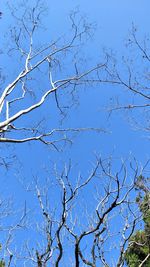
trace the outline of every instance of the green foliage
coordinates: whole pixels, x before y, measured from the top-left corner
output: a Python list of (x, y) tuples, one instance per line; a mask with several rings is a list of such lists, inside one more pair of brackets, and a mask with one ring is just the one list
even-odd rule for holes
[[(149, 253), (149, 244), (146, 231), (145, 230), (143, 231), (137, 231), (130, 239), (130, 244), (125, 257), (127, 265), (131, 267), (138, 267), (140, 264), (146, 257)], [(149, 267), (150, 265), (150, 257), (145, 263), (144, 267)]]
[(5, 267), (6, 266), (4, 261), (2, 260), (0, 260), (0, 267)]
[(150, 193), (147, 193), (145, 196), (143, 201), (140, 206), (141, 211), (143, 214), (143, 219), (145, 223), (145, 226), (149, 228), (150, 228)]
[[(6, 266), (4, 261), (2, 260), (0, 260), (0, 267), (5, 267)], [(0, 251), (2, 249), (2, 245), (0, 243)]]
[[(125, 260), (127, 264), (127, 266), (132, 267), (139, 267), (139, 266), (146, 258), (149, 255), (150, 251), (150, 195), (149, 190), (146, 186), (146, 181), (144, 177), (140, 176), (138, 180), (138, 184), (137, 184), (139, 192), (139, 194), (136, 200), (139, 206), (141, 212), (142, 212), (144, 224), (144, 230), (138, 231), (132, 235), (129, 241), (129, 245), (125, 256)], [(146, 267), (150, 267), (150, 257), (148, 257), (143, 266)]]

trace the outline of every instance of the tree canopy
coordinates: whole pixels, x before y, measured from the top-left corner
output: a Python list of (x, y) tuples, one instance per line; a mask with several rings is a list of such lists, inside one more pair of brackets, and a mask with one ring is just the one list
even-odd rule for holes
[(150, 191), (148, 187), (146, 187), (147, 184), (144, 178), (145, 177), (140, 176), (138, 180), (138, 190), (140, 190), (139, 194), (136, 200), (139, 206), (142, 216), (144, 223), (144, 229), (142, 230), (137, 230), (130, 238), (128, 247), (125, 258), (128, 266), (134, 267), (143, 266), (147, 267), (150, 266)]

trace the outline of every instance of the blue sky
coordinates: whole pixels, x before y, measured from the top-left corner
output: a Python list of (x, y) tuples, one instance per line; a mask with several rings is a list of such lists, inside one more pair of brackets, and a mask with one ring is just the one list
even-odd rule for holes
[[(55, 163), (61, 168), (63, 164), (71, 159), (75, 168), (73, 175), (75, 177), (80, 170), (85, 176), (91, 167), (91, 162), (94, 162), (95, 158), (94, 153), (101, 154), (104, 158), (111, 154), (115, 158), (119, 159), (123, 158), (134, 157), (142, 164), (149, 158), (149, 140), (145, 132), (136, 130), (129, 121), (130, 113), (124, 112), (114, 112), (110, 118), (107, 109), (111, 106), (112, 98), (116, 98), (119, 94), (122, 103), (130, 102), (130, 94), (126, 95), (122, 88), (109, 85), (97, 85), (93, 88), (88, 87), (86, 90), (79, 91), (79, 105), (75, 105), (68, 113), (68, 116), (63, 120), (62, 127), (92, 127), (105, 129), (107, 133), (100, 133), (92, 132), (76, 134), (73, 140), (73, 144), (60, 153), (54, 151), (40, 143), (34, 143), (8, 146), (0, 145), (1, 152), (5, 157), (9, 153), (16, 154), (17, 160), (12, 163), (12, 167), (8, 173), (5, 169), (1, 170), (2, 174), (1, 177), (4, 190), (2, 194), (12, 196), (17, 208), (19, 201), (22, 205), (26, 199), (30, 208), (33, 210), (36, 205), (35, 197), (33, 192), (26, 193), (22, 183), (31, 186), (34, 176), (39, 176), (41, 184), (47, 175), (46, 169), (51, 173), (48, 167)], [(98, 61), (103, 53), (103, 48), (109, 49), (113, 49), (116, 57), (121, 58), (121, 55), (131, 56), (125, 45), (133, 23), (138, 28), (138, 35), (141, 41), (149, 32), (150, 18), (149, 14), (150, 6), (150, 2), (145, 0), (121, 1), (114, 0), (75, 1), (59, 1), (57, 0), (52, 3), (46, 1), (49, 8), (48, 15), (44, 18), (43, 23), (48, 29), (48, 34), (42, 28), (37, 39), (38, 42), (46, 42), (50, 39), (56, 38), (64, 33), (68, 33), (69, 27), (70, 29), (68, 16), (72, 10), (77, 9), (88, 19), (86, 20), (96, 24), (96, 29), (92, 39), (88, 41), (82, 49), (84, 57), (87, 58), (87, 68)], [(38, 114), (47, 117), (46, 128), (60, 126), (60, 120), (58, 112), (54, 110), (54, 100), (49, 100)], [(1, 57), (1, 65), (5, 68), (6, 74), (6, 83), (12, 80), (20, 67), (17, 60), (12, 63), (12, 59), (2, 54)], [(5, 35), (6, 30), (12, 22), (5, 1), (1, 3), (1, 9), (3, 13), (3, 17), (0, 21), (2, 29), (2, 33)], [(2, 51), (4, 45), (8, 44), (6, 38), (2, 38), (1, 47)], [(33, 113), (33, 118), (36, 119), (36, 114)], [(117, 164), (113, 168), (117, 168)]]

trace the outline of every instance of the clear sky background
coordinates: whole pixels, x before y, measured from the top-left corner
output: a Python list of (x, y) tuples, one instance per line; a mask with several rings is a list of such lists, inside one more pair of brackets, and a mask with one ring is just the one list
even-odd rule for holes
[[(79, 93), (79, 105), (75, 105), (68, 114), (62, 123), (62, 127), (92, 127), (105, 129), (107, 133), (86, 132), (74, 136), (73, 144), (60, 153), (54, 151), (40, 143), (34, 143), (18, 145), (0, 145), (0, 151), (1, 155), (16, 154), (17, 159), (9, 159), (12, 164), (12, 168), (8, 171), (1, 169), (1, 187), (0, 192), (4, 195), (12, 196), (18, 207), (18, 202), (23, 203), (26, 199), (29, 206), (33, 209), (36, 203), (33, 199), (33, 192), (26, 193), (23, 185), (24, 181), (28, 185), (32, 184), (33, 177), (39, 176), (42, 184), (42, 180), (47, 174), (45, 169), (49, 171), (49, 166), (55, 162), (60, 166), (71, 159), (75, 167), (74, 176), (80, 171), (85, 175), (91, 167), (91, 162), (94, 162), (94, 153), (101, 154), (103, 158), (111, 154), (116, 159), (135, 157), (142, 165), (148, 159), (150, 146), (148, 137), (145, 132), (136, 130), (131, 124), (129, 120), (131, 114), (127, 112), (114, 112), (110, 118), (107, 109), (112, 105), (112, 99), (115, 99), (119, 94), (122, 103), (130, 103), (129, 95), (124, 94), (123, 89), (115, 86), (100, 84)], [(113, 49), (116, 58), (120, 58), (122, 54), (130, 56), (125, 45), (129, 37), (132, 23), (137, 27), (139, 39), (142, 40), (149, 32), (150, 18), (149, 14), (150, 8), (150, 2), (147, 0), (129, 0), (123, 1), (115, 0), (71, 1), (73, 0), (61, 1), (56, 0), (54, 1), (47, 1), (47, 6), (49, 7), (48, 16), (44, 18), (43, 24), (49, 29), (48, 34), (42, 33), (38, 37), (38, 41), (43, 43), (56, 38), (64, 33), (68, 32), (69, 27), (69, 15), (71, 11), (77, 8), (89, 21), (96, 24), (96, 29), (94, 33), (93, 39), (86, 43), (83, 53), (87, 60), (87, 67), (99, 61), (103, 53), (103, 48), (109, 49)], [(6, 55), (1, 54), (1, 66), (6, 69), (2, 70), (6, 75), (6, 83), (11, 81), (19, 69), (19, 64), (17, 60), (12, 62), (11, 57), (6, 59)], [(6, 30), (12, 22), (9, 16), (9, 12), (7, 8), (6, 1), (0, 1), (1, 9), (3, 16), (0, 21), (1, 33), (6, 36), (1, 38), (1, 49), (3, 50), (4, 45), (8, 44)], [(58, 114), (51, 106), (51, 102), (47, 101), (41, 112), (47, 119), (46, 127), (60, 126)], [(117, 164), (113, 168), (117, 168)]]

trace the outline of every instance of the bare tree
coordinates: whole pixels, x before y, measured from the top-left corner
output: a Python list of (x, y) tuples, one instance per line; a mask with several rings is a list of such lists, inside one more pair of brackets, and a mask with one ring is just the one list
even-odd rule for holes
[[(18, 60), (21, 59), (19, 66), (19, 73), (15, 74), (15, 78), (1, 90), (0, 105), (1, 118), (0, 127), (0, 134), (1, 132), (0, 142), (4, 143), (22, 143), (34, 140), (40, 141), (46, 144), (52, 145), (56, 148), (59, 141), (54, 137), (58, 133), (63, 136), (65, 132), (78, 131), (81, 129), (56, 129), (52, 128), (47, 131), (40, 131), (40, 125), (42, 118), (41, 119), (38, 112), (34, 126), (31, 122), (30, 126), (26, 125), (31, 121), (31, 113), (41, 108), (43, 104), (51, 98), (54, 94), (56, 105), (61, 114), (64, 116), (67, 103), (62, 103), (67, 101), (61, 98), (61, 91), (65, 96), (66, 100), (68, 95), (70, 101), (78, 85), (82, 86), (89, 82), (89, 78), (92, 74), (105, 68), (106, 61), (97, 64), (89, 69), (81, 70), (79, 69), (76, 56), (77, 51), (82, 43), (82, 39), (90, 34), (90, 26), (83, 20), (76, 19), (76, 11), (70, 15), (71, 29), (71, 33), (67, 41), (60, 37), (54, 41), (49, 41), (46, 45), (41, 43), (37, 48), (36, 39), (36, 33), (41, 24), (41, 17), (45, 11), (41, 1), (37, 1), (35, 6), (32, 8), (26, 8), (18, 18), (12, 8), (12, 14), (19, 26), (20, 27), (15, 27), (11, 30), (12, 46), (9, 50), (10, 55), (14, 52)], [(65, 64), (70, 56), (72, 52), (71, 73), (67, 75), (63, 70)], [(26, 123), (22, 123), (22, 119)], [(59, 140), (62, 141), (63, 137)], [(72, 103), (67, 105), (72, 105)]]
[[(71, 162), (60, 171), (56, 164), (53, 168), (53, 174), (49, 175), (48, 179), (43, 186), (36, 177), (27, 188), (28, 193), (32, 192), (38, 203), (34, 211), (26, 206), (26, 202), (17, 215), (14, 208), (15, 218), (11, 224), (7, 223), (6, 227), (2, 226), (4, 234), (3, 244), (4, 260), (6, 266), (34, 266), (38, 267), (59, 266), (115, 266), (119, 267), (124, 265), (124, 260), (128, 242), (136, 227), (142, 218), (135, 200), (135, 187), (138, 176), (145, 171), (145, 167), (141, 170), (135, 160), (134, 164), (122, 162), (119, 171), (114, 171), (112, 158), (104, 159), (96, 157), (96, 161), (89, 174), (85, 178), (72, 172)], [(132, 92), (145, 99), (149, 99), (148, 93), (143, 92), (138, 82), (133, 85), (131, 77), (132, 73), (129, 67), (128, 83), (122, 79), (115, 68), (110, 68), (110, 55), (106, 54), (103, 60), (90, 68), (85, 64), (80, 64), (78, 55), (83, 44), (91, 35), (92, 27), (74, 11), (70, 16), (71, 30), (67, 36), (61, 36), (54, 40), (49, 40), (45, 43), (38, 39), (38, 32), (42, 27), (42, 17), (46, 12), (42, 2), (38, 0), (34, 7), (28, 6), (28, 2), (23, 1), (23, 7), (19, 15), (14, 7), (10, 6), (11, 14), (16, 23), (11, 29), (12, 46), (7, 51), (10, 58), (18, 62), (10, 82), (1, 75), (0, 108), (1, 119), (0, 124), (0, 141), (2, 146), (9, 143), (24, 143), (32, 141), (39, 141), (59, 151), (59, 144), (71, 142), (70, 134), (88, 130), (102, 131), (102, 129), (89, 128), (61, 127), (54, 123), (55, 119), (46, 126), (49, 117), (45, 105), (49, 106), (49, 111), (55, 115), (59, 112), (61, 118), (64, 118), (67, 112), (75, 102), (75, 98), (81, 88), (98, 83), (111, 83), (124, 86)], [(19, 250), (17, 236), (18, 230), (23, 230), (26, 236), (22, 246)], [(147, 60), (149, 60), (145, 50), (144, 51), (133, 34), (136, 45), (144, 53)], [(3, 165), (8, 166), (4, 158), (2, 158)], [(137, 106), (130, 104), (132, 108)], [(144, 106), (149, 107), (145, 102)], [(126, 165), (129, 164), (129, 171)], [(55, 198), (52, 197), (55, 191)]]
[[(148, 35), (142, 39), (140, 35), (136, 26), (132, 24), (132, 27), (126, 42), (126, 48), (125, 55), (120, 56), (112, 52), (107, 51), (108, 63), (106, 68), (105, 77), (99, 77), (99, 81), (104, 83), (113, 85), (116, 89), (118, 87), (121, 93), (119, 97), (115, 97), (113, 102), (109, 108), (110, 113), (114, 111), (123, 111), (130, 112), (129, 117), (133, 126), (137, 129), (143, 130), (149, 134), (149, 109), (150, 105), (149, 100), (150, 100), (149, 87), (149, 68), (150, 60), (149, 41), (149, 37)], [(128, 97), (128, 100), (123, 101), (125, 97)]]
[[(22, 9), (17, 12), (17, 7), (13, 6), (9, 6), (11, 15), (15, 22), (10, 31), (11, 44), (6, 51), (6, 60), (10, 57), (12, 66), (11, 71), (13, 68), (13, 62), (15, 59), (18, 66), (8, 78), (1, 74), (0, 109), (1, 118), (0, 125), (0, 141), (3, 148), (6, 143), (23, 143), (33, 141), (39, 141), (56, 149), (59, 150), (59, 143), (71, 142), (69, 134), (73, 132), (78, 132), (88, 130), (95, 130), (92, 128), (69, 128), (51, 127), (47, 129), (42, 125), (46, 124), (46, 116), (43, 106), (49, 100), (51, 112), (56, 113), (52, 109), (57, 109), (61, 116), (64, 117), (67, 109), (71, 107), (74, 102), (74, 97), (78, 90), (79, 84), (81, 88), (90, 82), (90, 78), (94, 79), (95, 74), (105, 68), (105, 64), (107, 60), (94, 66), (87, 68), (78, 64), (77, 52), (81, 49), (84, 38), (88, 39), (93, 28), (82, 18), (81, 18), (74, 12), (70, 14), (70, 20), (71, 30), (69, 34), (69, 38), (63, 35), (55, 40), (49, 40), (46, 44), (37, 38), (37, 33), (42, 25), (41, 19), (46, 11), (42, 1), (37, 1), (33, 7), (29, 6), (27, 2), (23, 1)], [(36, 191), (42, 213), (46, 224), (44, 234), (46, 234), (46, 249), (41, 252), (37, 247), (35, 251), (35, 257), (30, 256), (32, 252), (25, 243), (26, 249), (31, 259), (38, 266), (46, 266), (53, 254), (52, 251), (59, 251), (55, 257), (56, 266), (58, 266), (62, 257), (63, 251), (60, 236), (63, 228), (65, 228), (67, 203), (71, 202), (78, 190), (77, 186), (72, 195), (68, 198), (65, 186), (60, 179), (63, 190), (62, 212), (61, 217), (58, 221), (53, 222), (43, 203), (40, 188), (36, 184)], [(2, 242), (2, 246), (4, 253), (5, 263), (8, 266), (18, 264), (18, 258), (24, 258), (24, 266), (26, 263), (26, 254), (19, 255), (16, 250), (13, 237), (19, 229), (23, 229), (27, 227), (26, 220), (28, 214), (26, 206), (22, 210), (22, 217), (17, 216), (17, 211), (11, 213), (15, 218), (4, 227), (3, 225), (4, 238)], [(7, 170), (8, 164), (6, 157), (2, 157), (2, 162)], [(69, 73), (65, 68), (65, 64), (70, 64)], [(56, 229), (53, 231), (53, 224)], [(35, 117), (33, 112), (36, 112)], [(1, 213), (4, 214), (4, 209)]]
[[(59, 173), (55, 165), (54, 169), (55, 193), (59, 195), (52, 203), (49, 197), (53, 192), (52, 179), (42, 188), (38, 183), (38, 179), (35, 180), (35, 191), (41, 213), (41, 218), (37, 218), (37, 232), (40, 231), (41, 241), (31, 248), (28, 242), (25, 244), (24, 255), (17, 256), (25, 266), (32, 266), (43, 267), (51, 265), (54, 266), (108, 266), (124, 266), (124, 259), (128, 241), (133, 233), (135, 228), (142, 218), (135, 200), (134, 194), (135, 184), (139, 174), (142, 170), (138, 170), (138, 166), (129, 165), (131, 169), (127, 171), (123, 161), (119, 172), (113, 173), (112, 168), (112, 163), (110, 159), (102, 159), (98, 157), (88, 177), (84, 178), (80, 176), (72, 180), (72, 168), (71, 163), (67, 166)], [(89, 204), (87, 195), (88, 187), (92, 193)], [(131, 176), (131, 183), (128, 182), (128, 171)], [(15, 252), (13, 257), (16, 257)]]

